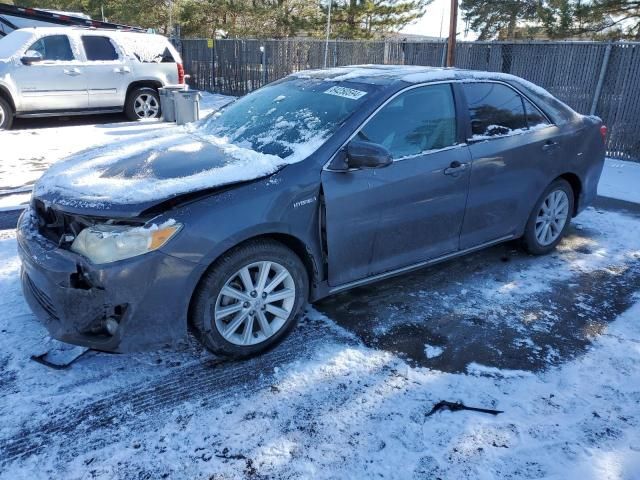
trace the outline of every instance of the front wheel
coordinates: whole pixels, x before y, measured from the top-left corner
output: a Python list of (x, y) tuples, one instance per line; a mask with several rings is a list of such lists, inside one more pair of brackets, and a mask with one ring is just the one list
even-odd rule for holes
[(8, 130), (11, 128), (13, 121), (13, 111), (10, 105), (4, 98), (0, 97), (0, 130)]
[(195, 294), (190, 314), (190, 320), (200, 340), (207, 348), (215, 353), (237, 358), (249, 357), (265, 351), (279, 343), (294, 326), (308, 296), (308, 280), (306, 270), (297, 255), (279, 242), (268, 240), (259, 240), (242, 245), (226, 254), (213, 265), (202, 279)]
[(130, 92), (127, 98), (125, 106), (125, 112), (128, 118), (133, 121), (136, 120), (160, 118), (161, 114), (160, 100), (158, 92), (154, 88), (148, 87), (140, 87), (142, 88), (137, 88)]
[(571, 186), (565, 179), (557, 179), (549, 185), (538, 201), (531, 214), (526, 226), (523, 238), (525, 247), (530, 253), (538, 255), (545, 254), (554, 249), (564, 236), (569, 225), (574, 207), (574, 194)]

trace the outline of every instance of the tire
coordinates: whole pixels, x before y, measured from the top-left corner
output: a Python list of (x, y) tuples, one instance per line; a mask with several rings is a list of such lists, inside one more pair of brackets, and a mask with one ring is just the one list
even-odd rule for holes
[[(141, 87), (133, 90), (128, 94), (125, 105), (125, 113), (129, 120), (135, 121), (143, 119), (157, 118), (161, 118), (161, 111), (159, 94), (156, 89), (149, 87)], [(146, 102), (147, 107), (144, 106)]]
[[(190, 309), (190, 323), (201, 343), (212, 352), (232, 358), (246, 358), (265, 352), (282, 341), (295, 325), (308, 297), (308, 277), (305, 267), (297, 255), (281, 243), (271, 240), (255, 240), (234, 248), (215, 262), (204, 275), (197, 288)], [(246, 288), (247, 271), (252, 290)], [(260, 273), (268, 270), (267, 275), (260, 282)], [(243, 293), (243, 298), (237, 296), (238, 292)], [(234, 292), (230, 297), (224, 293)], [(268, 302), (273, 296), (274, 302)], [(278, 281), (276, 277), (284, 279)]]
[(4, 98), (0, 97), (0, 130), (7, 130), (11, 129), (13, 123), (14, 115), (13, 110), (11, 106)]
[(565, 235), (570, 223), (574, 210), (574, 193), (570, 184), (565, 180), (560, 178), (551, 183), (545, 190), (538, 200), (527, 222), (523, 239), (524, 246), (529, 253), (536, 255), (543, 255), (553, 250)]

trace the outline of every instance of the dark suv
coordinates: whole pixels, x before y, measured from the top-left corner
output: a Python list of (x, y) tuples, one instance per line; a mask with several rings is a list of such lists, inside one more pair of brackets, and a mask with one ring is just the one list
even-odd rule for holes
[(517, 77), (499, 74), (421, 67), (366, 66), (304, 72), (289, 76), (240, 99), (191, 128), (152, 134), (148, 139), (85, 152), (51, 168), (35, 186), (31, 207), (20, 217), (18, 233), (24, 293), (32, 309), (57, 339), (111, 352), (156, 347), (183, 338), (189, 324), (209, 350), (239, 358), (260, 352), (281, 340), (292, 327), (306, 302), (471, 252), (507, 240), (521, 238), (529, 252), (542, 255), (556, 247), (573, 217), (594, 199), (604, 160), (606, 129), (598, 118), (581, 116), (543, 90)]

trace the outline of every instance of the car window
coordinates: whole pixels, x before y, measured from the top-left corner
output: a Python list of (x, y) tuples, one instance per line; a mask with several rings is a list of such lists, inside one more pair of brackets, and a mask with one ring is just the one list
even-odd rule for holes
[(74, 57), (68, 37), (65, 35), (52, 35), (41, 38), (30, 46), (27, 51), (32, 50), (37, 52), (42, 55), (43, 60), (54, 61), (69, 61), (74, 60)]
[(382, 108), (362, 129), (358, 134), (358, 138), (379, 144), (387, 148), (395, 159), (419, 154), (426, 151), (448, 147), (456, 144), (456, 125), (455, 106), (450, 84), (439, 84), (412, 89), (398, 96)]
[(543, 125), (549, 125), (550, 123), (542, 113), (527, 99), (523, 97), (528, 127), (531, 128), (537, 127)]
[(508, 134), (515, 130), (526, 129), (527, 125), (522, 96), (511, 88), (501, 84), (488, 82), (480, 82), (476, 83), (464, 83), (463, 88), (467, 101), (471, 120), (472, 132), (473, 136), (492, 136)]
[(87, 60), (90, 61), (112, 61), (118, 59), (118, 54), (113, 44), (109, 38), (98, 36), (82, 36), (82, 40)]

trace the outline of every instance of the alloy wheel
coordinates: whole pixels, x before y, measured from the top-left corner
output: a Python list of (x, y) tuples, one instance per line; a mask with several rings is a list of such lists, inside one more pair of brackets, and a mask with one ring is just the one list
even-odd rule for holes
[(5, 112), (1, 105), (0, 106), (0, 126), (2, 126), (4, 124), (5, 120)]
[(146, 93), (142, 93), (135, 99), (134, 106), (134, 110), (137, 116), (142, 119), (147, 118), (156, 118), (159, 116), (159, 112), (160, 108), (158, 100), (153, 95)]
[(263, 342), (274, 335), (283, 328), (292, 312), (296, 297), (295, 282), (290, 272), (280, 264), (268, 260), (249, 264), (236, 272), (226, 281), (215, 301), (211, 319), (217, 330), (228, 342), (241, 346), (250, 346)]
[(554, 190), (546, 197), (542, 203), (536, 219), (535, 228), (535, 233), (536, 239), (540, 245), (545, 246), (549, 245), (555, 241), (561, 234), (567, 221), (569, 213), (569, 200), (567, 194), (564, 190)]

